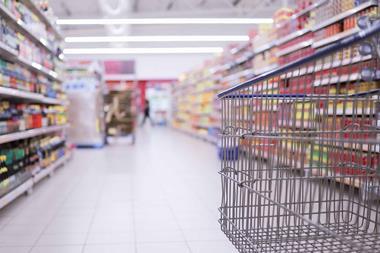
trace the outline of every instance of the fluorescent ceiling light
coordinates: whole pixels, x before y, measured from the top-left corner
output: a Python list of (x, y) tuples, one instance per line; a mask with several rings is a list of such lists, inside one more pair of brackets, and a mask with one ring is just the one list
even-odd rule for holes
[(223, 53), (223, 47), (179, 47), (175, 48), (171, 47), (169, 48), (72, 48), (64, 49), (64, 54), (68, 55), (89, 54), (93, 55), (116, 54), (190, 54), (195, 53), (193, 54), (206, 53)]
[(79, 37), (66, 37), (64, 42), (71, 43), (88, 43), (111, 42), (220, 42), (229, 42), (242, 41), (244, 42), (249, 41), (249, 36), (239, 36), (229, 35), (223, 36), (195, 36), (190, 36), (101, 36)]
[(160, 25), (167, 24), (165, 25), (174, 24), (236, 24), (261, 24), (266, 23), (268, 24), (273, 23), (273, 19), (269, 18), (132, 18), (130, 19), (58, 19), (57, 22), (58, 25)]

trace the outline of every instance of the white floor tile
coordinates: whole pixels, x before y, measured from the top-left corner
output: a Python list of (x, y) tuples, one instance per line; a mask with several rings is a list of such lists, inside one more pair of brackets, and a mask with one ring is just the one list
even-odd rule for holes
[(189, 242), (190, 248), (192, 253), (209, 253), (213, 252), (222, 253), (233, 253), (237, 252), (235, 248), (233, 247), (231, 243), (224, 241), (209, 241), (207, 242)]
[(134, 244), (108, 244), (106, 245), (86, 245), (84, 249), (84, 253), (135, 253), (135, 248)]
[(136, 222), (135, 226), (137, 231), (142, 230), (144, 231), (149, 230), (155, 231), (160, 230), (166, 231), (179, 230), (180, 228), (176, 221), (174, 220), (155, 220), (153, 221), (148, 222), (146, 221), (136, 221)]
[(86, 234), (75, 233), (69, 234), (70, 233), (64, 234), (43, 234), (39, 239), (37, 242), (38, 247), (39, 246), (47, 246), (66, 245), (82, 245), (85, 243), (86, 239)]
[(31, 248), (29, 247), (0, 247), (0, 252), (9, 253), (29, 253)]
[(3, 235), (11, 235), (15, 236), (22, 235), (40, 235), (43, 230), (45, 226), (42, 224), (36, 224), (32, 226), (28, 225), (8, 224), (7, 224), (0, 230), (0, 234)]
[(127, 244), (134, 243), (135, 241), (135, 235), (133, 231), (129, 231), (131, 232), (127, 232), (107, 233), (97, 233), (91, 232), (88, 236), (86, 243), (87, 244)]
[(83, 246), (40, 246), (33, 248), (33, 250), (29, 253), (82, 253), (82, 250)]
[(137, 244), (137, 252), (140, 253), (190, 253), (189, 247), (188, 247), (186, 243), (182, 243), (177, 242), (173, 243), (141, 243)]
[(4, 217), (0, 216), (0, 229), (10, 222), (12, 219), (11, 217)]
[(115, 233), (119, 232), (120, 233), (133, 231), (134, 227), (132, 222), (123, 222), (115, 220), (111, 220), (107, 221), (96, 221), (92, 224), (90, 229), (89, 231), (93, 233)]
[(36, 242), (38, 239), (39, 235), (37, 234), (17, 235), (6, 235), (0, 234), (0, 246), (33, 246)]
[(25, 215), (19, 215), (9, 220), (8, 224), (13, 225), (35, 226), (47, 226), (51, 220), (53, 218), (51, 217), (46, 217), (42, 215), (41, 215), (38, 217), (29, 217)]
[(210, 229), (214, 229), (216, 230), (220, 228), (220, 226), (217, 220), (204, 220), (200, 218), (201, 219), (187, 220), (181, 220), (180, 219), (179, 224), (182, 229), (196, 229), (201, 230)]
[(226, 239), (226, 237), (221, 230), (217, 230), (211, 229), (212, 230), (190, 229), (184, 229), (183, 232), (184, 236), (187, 241), (225, 241)]
[(184, 236), (180, 230), (137, 230), (136, 235), (136, 239), (137, 243), (148, 242), (184, 242), (185, 240)]
[(90, 227), (90, 222), (85, 221), (87, 222), (54, 222), (48, 225), (48, 226), (44, 232), (46, 234), (70, 234), (77, 233), (75, 234), (82, 233), (86, 233), (89, 231)]

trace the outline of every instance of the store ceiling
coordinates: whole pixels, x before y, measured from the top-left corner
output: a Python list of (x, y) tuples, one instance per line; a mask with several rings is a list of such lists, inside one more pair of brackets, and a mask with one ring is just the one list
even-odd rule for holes
[(104, 15), (102, 3), (106, 3), (115, 10), (117, 6), (128, 5), (127, 10), (121, 14), (123, 17), (130, 16), (173, 16), (184, 15), (188, 17), (197, 16), (213, 16), (223, 14), (223, 17), (250, 16), (271, 16), (274, 10), (285, 4), (292, 4), (294, 0), (290, 1), (278, 0), (50, 0), (51, 4), (57, 16), (61, 18), (92, 18)]
[[(163, 18), (212, 18), (210, 17), (219, 18), (265, 18), (272, 17), (274, 12), (281, 7), (287, 5), (294, 5), (295, 0), (50, 0), (51, 5), (55, 13), (58, 18), (65, 19), (77, 19), (94, 18), (98, 19), (107, 18), (142, 18), (146, 17)], [(61, 29), (64, 36), (116, 36), (129, 35), (134, 36), (162, 35), (247, 35), (252, 29), (254, 25), (248, 25), (243, 25), (138, 25), (116, 26), (62, 26)], [(149, 42), (142, 42), (140, 43), (75, 43), (67, 44), (65, 48), (128, 47), (226, 47), (231, 42), (204, 42), (200, 43), (194, 42), (161, 42), (157, 43)]]

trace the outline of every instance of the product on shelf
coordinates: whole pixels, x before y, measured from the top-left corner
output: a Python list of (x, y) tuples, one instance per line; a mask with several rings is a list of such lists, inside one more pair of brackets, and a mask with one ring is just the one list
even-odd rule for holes
[(0, 101), (0, 134), (6, 134), (20, 131), (24, 131), (29, 129), (40, 128), (49, 126), (64, 125), (67, 121), (65, 113), (65, 108), (62, 106), (53, 105), (31, 104), (14, 103), (9, 101)]
[(19, 41), (17, 37), (18, 36), (16, 32), (9, 26), (3, 18), (1, 18), (0, 21), (0, 41), (2, 42), (12, 49), (18, 51), (19, 49)]
[[(0, 1), (2, 11), (6, 13), (7, 19), (0, 19), (0, 42), (7, 46), (6, 50), (10, 51), (9, 54), (16, 55), (18, 61), (23, 63), (29, 65), (30, 69), (34, 70), (42, 71), (49, 75), (51, 71), (55, 71), (60, 70), (58, 66), (60, 61), (59, 57), (62, 52), (60, 44), (60, 36), (55, 28), (49, 20), (39, 8), (30, 0), (26, 1), (26, 2), (14, 0)], [(34, 6), (33, 10), (29, 9), (30, 6)]]
[[(65, 103), (61, 100), (66, 99), (62, 90), (60, 77), (61, 73), (62, 62), (58, 56), (63, 52), (60, 48), (62, 39), (55, 26), (51, 11), (46, 0), (41, 1), (29, 0), (22, 1), (18, 0), (0, 0), (0, 10), (1, 14), (0, 23), (0, 147), (0, 208), (12, 201), (23, 193), (29, 190), (31, 186), (47, 175), (66, 159), (61, 159), (59, 163), (51, 165), (66, 154), (66, 135), (63, 127), (50, 127), (63, 125), (67, 123)], [(39, 172), (46, 168), (46, 173)]]
[(10, 12), (17, 20), (21, 21), (24, 27), (28, 30), (35, 36), (47, 42), (48, 47), (53, 48), (56, 46), (56, 40), (53, 33), (40, 18), (21, 1), (13, 0), (5, 0), (0, 1), (0, 5), (1, 4), (10, 11)]
[(34, 73), (18, 65), (2, 59), (0, 59), (0, 86), (20, 90), (41, 94), (47, 97), (63, 99), (64, 95), (62, 92), (60, 84), (54, 81), (49, 80), (46, 76), (39, 74)]
[[(180, 78), (178, 86), (174, 87), (173, 120), (173, 126), (193, 135), (207, 140), (211, 139), (215, 142), (220, 131), (221, 119), (220, 113), (221, 109), (220, 103), (215, 96), (218, 92), (231, 87), (252, 77), (311, 55), (322, 48), (347, 37), (359, 31), (357, 24), (359, 18), (363, 16), (371, 17), (378, 15), (378, 1), (336, 0), (297, 0), (295, 9), (284, 8), (277, 11), (274, 15), (274, 25), (258, 25), (251, 37), (250, 45), (235, 46), (230, 50), (226, 50), (223, 55), (205, 63), (203, 67), (187, 73)], [(380, 89), (379, 80), (368, 81), (365, 76), (365, 71), (378, 68), (378, 60), (371, 60), (370, 56), (361, 56), (358, 45), (343, 49), (326, 59), (320, 59), (312, 66), (307, 66), (297, 71), (263, 82), (259, 82), (247, 92), (267, 94), (297, 94), (350, 95), (368, 92)], [(306, 110), (326, 110), (328, 114), (336, 113), (341, 114), (353, 112), (352, 103), (348, 101), (323, 105), (303, 104), (276, 105), (278, 110), (287, 110), (290, 118), (294, 119), (293, 129), (286, 125), (286, 121), (276, 120), (276, 112), (256, 112), (251, 118), (259, 117), (264, 124), (262, 129), (275, 125), (282, 131), (295, 131), (294, 127), (315, 129), (328, 119), (311, 118), (306, 120), (298, 117), (305, 111), (304, 115), (313, 115)], [(358, 104), (358, 110), (364, 114), (374, 111), (377, 105)], [(246, 122), (240, 122), (242, 127), (253, 126)], [(265, 110), (265, 105), (257, 105), (261, 110)], [(336, 124), (342, 124), (338, 116)], [(267, 154), (269, 150), (261, 152)], [(300, 157), (304, 154), (295, 154)], [(245, 60), (250, 61), (247, 65)]]
[(66, 148), (65, 139), (59, 135), (46, 135), (48, 136), (37, 137), (18, 141), (0, 145), (0, 187), (15, 174), (24, 172), (35, 173), (41, 169), (45, 168), (66, 154)]

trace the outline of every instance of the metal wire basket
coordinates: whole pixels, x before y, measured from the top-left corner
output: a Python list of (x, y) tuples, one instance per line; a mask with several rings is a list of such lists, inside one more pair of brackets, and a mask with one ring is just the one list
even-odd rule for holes
[(337, 43), (320, 50), (311, 56), (295, 62), (236, 86), (219, 94), (222, 104), (222, 129), (221, 140), (222, 150), (238, 149), (238, 155), (233, 158), (225, 154), (221, 164), (222, 196), (220, 225), (223, 231), (240, 252), (380, 252), (380, 53), (380, 25), (373, 26)]

